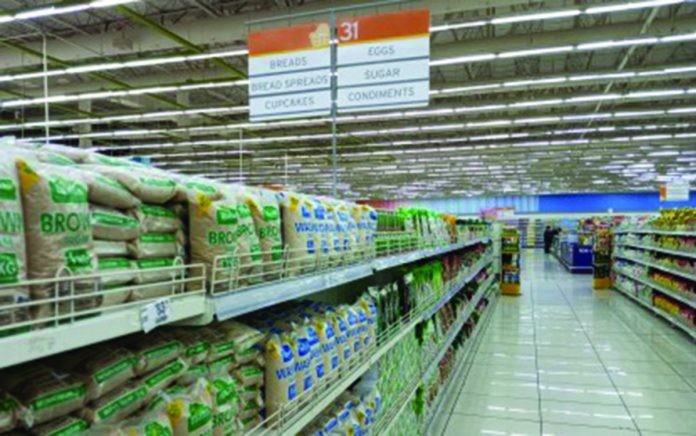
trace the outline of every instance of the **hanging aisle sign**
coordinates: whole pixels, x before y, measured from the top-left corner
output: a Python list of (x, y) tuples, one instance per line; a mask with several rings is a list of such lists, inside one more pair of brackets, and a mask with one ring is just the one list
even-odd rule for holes
[(427, 106), (429, 102), (430, 14), (428, 10), (414, 10), (403, 12), (341, 20), (337, 24), (338, 45), (337, 54), (338, 91), (337, 100), (338, 111), (344, 113), (410, 107)]
[(331, 112), (331, 72), (330, 27), (328, 23), (322, 22), (283, 28), (251, 32), (248, 37), (249, 59), (249, 91), (250, 121), (256, 121), (326, 115)]

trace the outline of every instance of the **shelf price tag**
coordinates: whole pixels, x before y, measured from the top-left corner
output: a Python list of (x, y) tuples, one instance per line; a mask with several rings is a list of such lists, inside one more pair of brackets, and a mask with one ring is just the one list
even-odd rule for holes
[(141, 321), (142, 329), (146, 334), (159, 326), (168, 322), (171, 318), (171, 302), (169, 298), (161, 298), (150, 303), (143, 307), (141, 311)]

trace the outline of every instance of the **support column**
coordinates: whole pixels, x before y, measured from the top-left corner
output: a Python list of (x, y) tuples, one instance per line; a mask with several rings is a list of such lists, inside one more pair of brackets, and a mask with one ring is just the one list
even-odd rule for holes
[[(92, 100), (80, 100), (78, 103), (78, 108), (82, 111), (91, 112), (92, 108)], [(92, 132), (92, 124), (78, 124), (75, 128), (78, 134), (84, 134)], [(78, 144), (80, 148), (91, 148), (93, 144), (92, 139), (86, 138), (80, 138)]]

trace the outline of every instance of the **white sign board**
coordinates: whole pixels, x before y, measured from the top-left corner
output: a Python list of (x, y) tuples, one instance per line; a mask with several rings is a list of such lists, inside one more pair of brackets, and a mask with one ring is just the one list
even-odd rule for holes
[(280, 119), (327, 115), (331, 112), (331, 70), (330, 29), (328, 23), (312, 23), (304, 25), (249, 33), (249, 86), (250, 118), (251, 122)]
[(368, 111), (397, 108), (427, 106), (429, 102), (429, 77), (430, 43), (429, 32), (430, 18), (428, 10), (416, 10), (399, 13), (387, 14), (339, 21), (337, 29), (338, 36), (337, 63), (337, 81), (338, 85), (337, 106), (340, 113)]

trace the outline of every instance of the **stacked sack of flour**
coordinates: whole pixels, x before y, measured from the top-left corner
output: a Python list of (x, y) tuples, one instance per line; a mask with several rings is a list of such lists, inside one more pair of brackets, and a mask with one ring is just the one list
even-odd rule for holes
[[(179, 328), (146, 334), (134, 335), (51, 357), (43, 361), (4, 370), (0, 374), (0, 432), (20, 428), (38, 435), (75, 434), (88, 429), (95, 435), (131, 435), (170, 434), (178, 436), (235, 434), (260, 425), (263, 412), (264, 359), (261, 345), (264, 337), (260, 331), (234, 321), (229, 321), (205, 328)], [(152, 428), (166, 430), (163, 434), (147, 430)]]
[(375, 326), (376, 308), (369, 297), (363, 296), (355, 304), (334, 306), (322, 303), (307, 301), (293, 302), (266, 310), (246, 319), (247, 323), (264, 332), (266, 336), (265, 349), (265, 391), (266, 414), (272, 420), (277, 412), (302, 395), (310, 392), (323, 382), (326, 377), (342, 365), (362, 354), (372, 347), (375, 342)]

